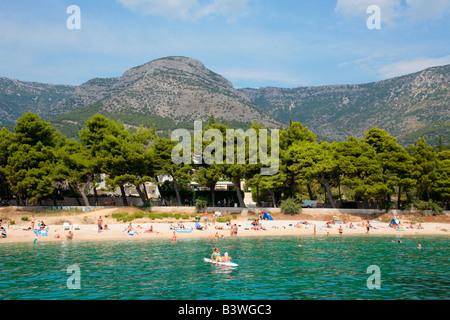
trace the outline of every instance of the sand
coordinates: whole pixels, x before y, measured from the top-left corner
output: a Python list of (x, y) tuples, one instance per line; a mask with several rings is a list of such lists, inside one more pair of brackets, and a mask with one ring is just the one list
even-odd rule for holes
[[(63, 230), (63, 222), (69, 222), (70, 229), (73, 233), (73, 241), (89, 240), (152, 239), (166, 239), (171, 242), (174, 231), (170, 226), (176, 226), (179, 222), (194, 230), (189, 233), (176, 232), (177, 239), (190, 238), (215, 238), (217, 233), (219, 238), (230, 238), (230, 227), (223, 223), (211, 223), (212, 214), (209, 214), (209, 222), (206, 229), (196, 231), (194, 219), (184, 221), (172, 219), (150, 221), (149, 217), (132, 221), (133, 235), (124, 232), (130, 223), (119, 223), (111, 217), (111, 213), (124, 211), (124, 208), (108, 208), (77, 214), (50, 216), (35, 214), (36, 220), (44, 220), (48, 227), (47, 236), (36, 236), (33, 231), (24, 231), (31, 225), (30, 221), (21, 221), (20, 217), (25, 213), (13, 213), (17, 224), (7, 226), (4, 218), (3, 225), (7, 231), (7, 238), (0, 239), (0, 243), (10, 243), (42, 241), (68, 241), (66, 237), (70, 230)], [(237, 219), (232, 219), (230, 224), (236, 224), (238, 228), (237, 237), (250, 236), (280, 236), (284, 235), (299, 236), (314, 235), (314, 224), (316, 228), (315, 235), (320, 236), (339, 236), (339, 227), (342, 226), (342, 236), (363, 234), (367, 233), (366, 227), (361, 223), (367, 221), (357, 216), (345, 215), (346, 223), (337, 224), (331, 224), (330, 228), (326, 228), (326, 222), (332, 220), (328, 217), (317, 217), (301, 215), (293, 216), (274, 216), (274, 220), (263, 220), (261, 223), (264, 228), (253, 229), (251, 223), (258, 216), (254, 214), (243, 217), (237, 215)], [(440, 222), (419, 222), (424, 229), (417, 229), (418, 224), (417, 220), (410, 229), (410, 221), (414, 221), (414, 217), (398, 217), (403, 224), (404, 231), (398, 231), (388, 226), (389, 216), (385, 215), (374, 220), (370, 217), (371, 227), (368, 234), (375, 235), (449, 235), (450, 226), (447, 215), (440, 218)], [(103, 223), (108, 225), (108, 230), (98, 231), (97, 220), (102, 215)], [(349, 229), (350, 221), (355, 225), (353, 229)], [(152, 226), (154, 232), (144, 232)], [(132, 212), (140, 209), (132, 208), (126, 210)], [(74, 230), (74, 224), (79, 225), (79, 230)], [(25, 214), (31, 218), (30, 213)], [(309, 224), (299, 223), (305, 221)], [(202, 221), (201, 225), (206, 226)]]

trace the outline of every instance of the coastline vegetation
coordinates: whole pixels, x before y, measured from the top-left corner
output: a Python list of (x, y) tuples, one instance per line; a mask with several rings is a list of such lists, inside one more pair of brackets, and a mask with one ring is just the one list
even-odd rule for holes
[[(183, 206), (182, 195), (189, 191), (189, 183), (194, 181), (210, 191), (208, 200), (196, 195), (191, 203), (200, 211), (208, 205), (217, 203), (215, 187), (218, 181), (225, 179), (234, 183), (237, 202), (240, 207), (245, 206), (240, 188), (241, 181), (245, 181), (245, 189), (251, 188), (254, 199), (258, 205), (264, 202), (272, 206), (282, 206), (283, 211), (292, 214), (300, 209), (301, 200), (317, 200), (335, 208), (339, 200), (361, 201), (366, 209), (374, 203), (380, 208), (431, 210), (435, 215), (450, 205), (450, 150), (441, 144), (436, 148), (428, 145), (423, 137), (405, 149), (384, 130), (373, 127), (366, 132), (363, 138), (350, 137), (343, 141), (317, 141), (316, 135), (298, 122), (291, 122), (289, 128), (280, 131), (279, 146), (279, 170), (275, 175), (265, 176), (260, 174), (261, 164), (174, 164), (170, 155), (177, 142), (158, 135), (156, 126), (127, 129), (119, 119), (111, 119), (99, 114), (92, 115), (78, 132), (79, 140), (69, 139), (34, 113), (28, 112), (20, 117), (12, 132), (5, 127), (0, 130), (0, 197), (10, 199), (20, 205), (31, 203), (39, 204), (44, 199), (56, 199), (65, 193), (76, 194), (80, 205), (89, 205), (87, 192), (98, 188), (100, 175), (105, 173), (107, 188), (120, 188), (124, 206), (128, 205), (124, 185), (133, 184), (144, 204), (150, 201), (143, 184), (150, 181), (156, 183), (162, 196), (170, 191), (175, 194), (177, 205)], [(217, 129), (224, 133), (228, 127), (212, 118), (202, 130)], [(165, 182), (159, 181), (161, 175), (172, 178)], [(261, 129), (261, 125), (253, 123), (250, 128)], [(118, 219), (126, 219), (130, 217), (116, 214)], [(181, 219), (183, 215), (175, 214), (172, 218)], [(203, 149), (209, 144), (203, 140)], [(151, 213), (153, 218), (159, 218), (157, 214)]]

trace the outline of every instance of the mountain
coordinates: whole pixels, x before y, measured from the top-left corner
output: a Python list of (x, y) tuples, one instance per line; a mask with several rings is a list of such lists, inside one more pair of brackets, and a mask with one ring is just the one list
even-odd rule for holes
[(257, 122), (271, 128), (283, 126), (280, 122), (265, 114), (242, 93), (234, 89), (230, 81), (206, 68), (200, 61), (184, 57), (165, 57), (130, 69), (124, 72), (121, 77), (92, 79), (78, 86), (54, 85), (0, 78), (0, 125), (13, 125), (20, 115), (28, 111), (34, 112), (45, 119), (49, 119), (63, 134), (73, 137), (88, 118), (96, 113), (101, 113), (131, 126), (146, 125), (155, 125), (158, 129), (162, 125), (164, 129), (173, 129), (178, 126), (188, 127), (193, 125), (194, 120), (208, 120), (212, 114), (216, 120), (237, 126), (244, 126), (251, 122)]
[(11, 125), (25, 112), (31, 111), (48, 120), (63, 133), (70, 137), (75, 137), (87, 119), (97, 112), (114, 119), (121, 120), (126, 126), (155, 125), (157, 129), (169, 130), (178, 127), (193, 127), (193, 120), (208, 120), (212, 114), (216, 120), (233, 127), (247, 128), (250, 122), (258, 122), (270, 128), (286, 126), (290, 119), (301, 122), (317, 135), (328, 139), (343, 140), (349, 136), (362, 137), (367, 130), (374, 126), (384, 129), (404, 145), (415, 142), (419, 137), (425, 136), (429, 144), (437, 144), (440, 135), (444, 144), (450, 144), (449, 100), (450, 96), (450, 65), (431, 68), (409, 75), (366, 84), (317, 86), (313, 87), (283, 88), (267, 87), (255, 89), (249, 88), (235, 89), (230, 81), (208, 69), (199, 60), (183, 57), (174, 56), (154, 60), (126, 71), (120, 77), (92, 79), (78, 86), (45, 84), (0, 78), (0, 126)]
[(284, 88), (266, 87), (255, 89), (248, 88), (238, 89), (254, 103), (265, 109), (271, 115), (282, 122), (293, 121), (299, 121), (315, 133), (336, 140), (343, 140), (349, 136), (362, 137), (367, 130), (374, 126), (384, 129), (390, 134), (398, 138), (398, 142), (404, 145), (416, 142), (420, 136), (425, 136), (429, 143), (436, 144), (440, 135), (445, 145), (450, 143), (450, 65), (429, 68), (419, 72), (378, 82), (354, 85), (331, 85), (312, 87)]
[(0, 77), (0, 126), (14, 124), (17, 119), (24, 113), (28, 111), (34, 112), (44, 117), (53, 114), (58, 114), (58, 111), (68, 98), (74, 95), (75, 87), (71, 86), (46, 84), (31, 82), (27, 82)]
[(18, 118), (24, 113), (30, 111), (35, 113), (44, 118), (49, 118), (69, 112), (76, 109), (96, 102), (122, 89), (126, 84), (118, 78), (100, 79), (93, 79), (79, 86), (61, 85), (48, 84), (35, 82), (28, 82), (0, 77), (0, 126), (7, 125), (13, 125)]
[(169, 57), (155, 60), (143, 65), (131, 69), (125, 72), (119, 80), (126, 84), (122, 90), (101, 101), (103, 105), (103, 110), (113, 113), (134, 112), (169, 117), (177, 121), (208, 120), (211, 114), (218, 120), (224, 119), (242, 122), (258, 122), (270, 127), (279, 126), (279, 122), (261, 112), (260, 108), (252, 103), (244, 94), (233, 88), (230, 81), (206, 68), (200, 61), (183, 57)]

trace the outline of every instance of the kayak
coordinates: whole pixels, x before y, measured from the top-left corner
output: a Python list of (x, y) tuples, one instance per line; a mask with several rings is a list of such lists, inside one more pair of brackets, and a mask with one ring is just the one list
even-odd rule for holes
[[(233, 266), (238, 266), (238, 264), (231, 262), (217, 262), (218, 265)], [(204, 261), (207, 262), (216, 264), (216, 262), (208, 258), (204, 258)]]

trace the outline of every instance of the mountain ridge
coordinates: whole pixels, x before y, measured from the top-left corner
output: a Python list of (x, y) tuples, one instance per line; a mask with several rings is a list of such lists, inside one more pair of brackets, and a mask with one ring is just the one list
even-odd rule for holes
[(384, 129), (394, 136), (398, 137), (399, 141), (404, 144), (413, 143), (422, 133), (436, 143), (439, 135), (449, 144), (449, 125), (450, 115), (449, 111), (450, 91), (450, 65), (431, 67), (415, 73), (384, 80), (362, 84), (338, 85), (290, 88), (268, 87), (238, 89), (249, 97), (251, 101), (260, 106), (276, 118), (284, 122), (289, 120), (302, 122), (314, 132), (340, 141), (351, 135), (361, 137), (365, 131), (374, 126)]
[(372, 125), (384, 129), (405, 145), (423, 135), (435, 142), (440, 135), (447, 145), (449, 138), (450, 65), (429, 68), (415, 73), (384, 80), (362, 84), (341, 84), (291, 88), (269, 87), (235, 89), (229, 80), (205, 67), (201, 61), (187, 57), (171, 56), (153, 60), (125, 71), (118, 77), (91, 79), (77, 86), (48, 84), (16, 80), (0, 77), (0, 126), (13, 125), (19, 116), (27, 111), (31, 111), (46, 119), (58, 119), (60, 127), (70, 123), (82, 126), (86, 120), (82, 113), (90, 114), (89, 109), (112, 115), (118, 119), (127, 119), (129, 125), (138, 125), (140, 115), (148, 120), (153, 117), (156, 123), (167, 120), (172, 121), (169, 126), (200, 120), (207, 120), (212, 114), (217, 120), (232, 121), (240, 124), (252, 122), (260, 123), (270, 128), (285, 127), (290, 120), (301, 122), (316, 134), (335, 140), (342, 140), (351, 135), (360, 138)]

